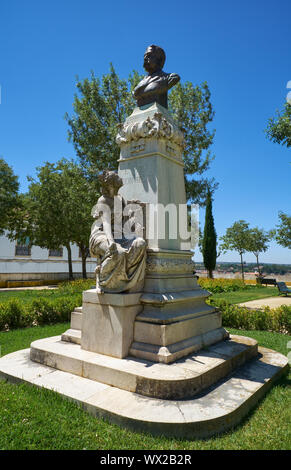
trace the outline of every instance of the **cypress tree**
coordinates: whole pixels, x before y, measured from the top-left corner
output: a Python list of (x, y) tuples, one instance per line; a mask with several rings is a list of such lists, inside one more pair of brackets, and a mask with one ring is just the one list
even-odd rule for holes
[(202, 244), (202, 250), (204, 265), (208, 272), (208, 276), (213, 279), (213, 270), (215, 269), (216, 265), (217, 252), (216, 248), (217, 244), (217, 237), (214, 224), (214, 220), (212, 212), (212, 200), (210, 191), (209, 190), (207, 197), (205, 220), (204, 230)]

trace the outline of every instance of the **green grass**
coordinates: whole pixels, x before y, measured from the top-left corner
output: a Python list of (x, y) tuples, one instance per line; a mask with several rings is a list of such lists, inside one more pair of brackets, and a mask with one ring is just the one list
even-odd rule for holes
[[(76, 295), (82, 292), (76, 289), (69, 293), (65, 292), (61, 287), (56, 289), (31, 290), (15, 291), (17, 290), (6, 291), (0, 291), (0, 304), (9, 300), (17, 299), (26, 303), (42, 298), (52, 300), (64, 297), (64, 295)], [(212, 298), (224, 299), (232, 303), (237, 303), (269, 297), (278, 296), (278, 289), (274, 287), (266, 287), (258, 288), (254, 287), (246, 290), (241, 290), (230, 292), (217, 293), (212, 295)], [(93, 284), (94, 284), (94, 281), (88, 281)]]
[[(163, 450), (230, 449), (291, 449), (291, 432), (290, 428), (291, 412), (290, 374), (280, 380), (250, 414), (233, 430), (219, 436), (204, 440), (182, 440), (156, 437), (143, 433), (134, 433), (90, 416), (75, 404), (64, 399), (55, 392), (37, 388), (27, 384), (13, 385), (0, 380), (0, 449), (80, 449), (105, 450), (122, 449), (126, 450), (141, 449)], [(31, 341), (38, 338), (60, 334), (67, 328), (68, 324), (60, 324), (52, 326), (38, 327), (0, 333), (0, 343), (2, 347), (2, 354), (29, 347)], [(245, 335), (257, 339), (261, 345), (287, 354), (287, 344), (291, 337), (270, 332), (256, 331), (228, 330), (234, 334)]]
[(5, 355), (18, 350), (23, 349), (29, 348), (32, 341), (43, 338), (60, 335), (70, 327), (68, 323), (58, 323), (58, 324), (47, 326), (40, 326), (22, 329), (18, 329), (6, 332), (0, 332), (0, 340), (1, 356)]
[(45, 289), (41, 290), (24, 290), (18, 291), (14, 290), (8, 291), (0, 291), (0, 303), (8, 301), (13, 299), (13, 300), (17, 299), (25, 303), (29, 303), (40, 298), (44, 298), (50, 300), (52, 300), (64, 297), (64, 292), (60, 289)]
[(235, 303), (233, 304), (239, 303), (270, 297), (278, 296), (278, 289), (274, 287), (266, 287), (258, 288), (254, 287), (246, 290), (240, 290), (231, 292), (227, 292), (212, 294), (211, 298), (216, 299), (222, 299), (226, 300), (230, 303)]

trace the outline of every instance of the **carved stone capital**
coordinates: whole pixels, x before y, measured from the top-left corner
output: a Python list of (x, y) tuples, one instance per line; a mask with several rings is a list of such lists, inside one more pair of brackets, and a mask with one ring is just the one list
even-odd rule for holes
[(182, 131), (167, 120), (165, 116), (160, 112), (155, 112), (153, 116), (149, 116), (145, 119), (139, 122), (130, 122), (119, 125), (119, 131), (116, 138), (117, 144), (121, 146), (129, 143), (133, 141), (138, 141), (139, 139), (156, 137), (157, 138), (167, 139), (169, 141), (174, 143), (183, 149), (184, 143), (184, 136)]

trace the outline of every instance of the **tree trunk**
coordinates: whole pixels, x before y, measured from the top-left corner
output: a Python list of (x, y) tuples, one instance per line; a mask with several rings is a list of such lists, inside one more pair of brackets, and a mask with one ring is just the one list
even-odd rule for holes
[(255, 255), (257, 260), (257, 264), (258, 270), (259, 275), (261, 275), (260, 269), (259, 266), (259, 262), (258, 255)]
[(244, 283), (244, 271), (243, 262), (242, 253), (240, 253), (241, 259), (241, 267), (242, 279)]
[(69, 280), (73, 280), (73, 276), (72, 261), (71, 247), (70, 244), (66, 246), (68, 254), (68, 262), (69, 276)]
[(213, 270), (208, 270), (208, 275), (210, 279), (213, 279)]
[(81, 252), (82, 260), (82, 275), (83, 279), (87, 279), (86, 266), (86, 261), (88, 254), (88, 250), (87, 248), (83, 246), (79, 246)]

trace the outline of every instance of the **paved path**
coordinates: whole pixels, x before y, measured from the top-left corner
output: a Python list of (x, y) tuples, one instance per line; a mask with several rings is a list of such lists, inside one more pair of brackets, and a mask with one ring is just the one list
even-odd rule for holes
[(236, 305), (247, 307), (253, 309), (261, 309), (267, 306), (271, 308), (275, 308), (279, 307), (283, 305), (290, 305), (291, 307), (291, 296), (280, 296), (276, 297), (270, 297), (262, 299), (259, 299), (242, 303)]
[(58, 287), (56, 286), (34, 286), (32, 287), (16, 287), (4, 288), (0, 288), (0, 292), (3, 291), (15, 291), (32, 290), (40, 290), (51, 289), (55, 289)]

